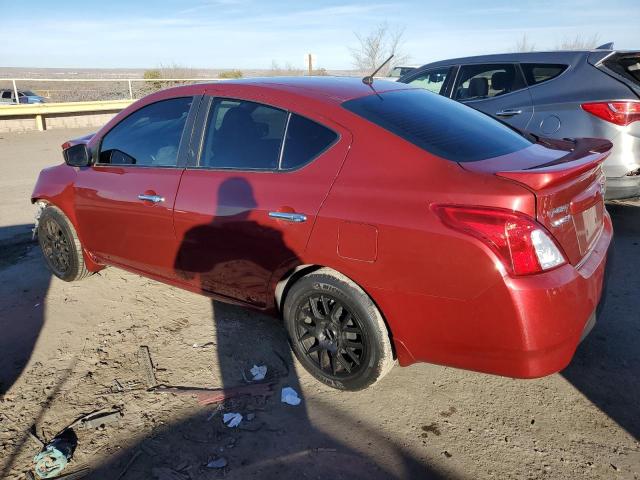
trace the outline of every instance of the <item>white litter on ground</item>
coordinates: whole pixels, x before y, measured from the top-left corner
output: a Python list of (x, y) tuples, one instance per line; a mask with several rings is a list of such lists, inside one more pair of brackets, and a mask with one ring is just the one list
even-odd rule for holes
[(291, 405), (296, 406), (300, 404), (301, 400), (297, 392), (293, 388), (289, 387), (284, 387), (281, 392), (281, 402)]
[(255, 365), (250, 369), (250, 373), (251, 373), (253, 377), (253, 381), (259, 381), (264, 379), (266, 375), (267, 371), (267, 367), (264, 365), (257, 366)]
[(233, 428), (238, 426), (241, 422), (243, 418), (243, 416), (239, 413), (225, 413), (223, 416), (223, 421), (226, 426), (230, 428)]
[(213, 468), (217, 469), (224, 468), (228, 463), (225, 457), (220, 457), (215, 460), (210, 461), (207, 465), (208, 468)]

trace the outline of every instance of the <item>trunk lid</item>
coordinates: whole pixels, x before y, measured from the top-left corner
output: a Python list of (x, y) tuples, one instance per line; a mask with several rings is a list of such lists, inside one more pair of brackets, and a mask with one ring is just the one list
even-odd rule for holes
[(536, 199), (536, 220), (547, 228), (563, 250), (569, 262), (573, 265), (577, 265), (589, 251), (597, 239), (603, 227), (605, 214), (604, 199), (605, 178), (601, 169), (601, 165), (612, 147), (611, 142), (603, 139), (588, 139), (565, 140), (540, 139), (537, 144), (515, 153), (481, 161), (461, 164), (462, 168), (480, 173), (492, 174), (521, 184), (532, 192)]

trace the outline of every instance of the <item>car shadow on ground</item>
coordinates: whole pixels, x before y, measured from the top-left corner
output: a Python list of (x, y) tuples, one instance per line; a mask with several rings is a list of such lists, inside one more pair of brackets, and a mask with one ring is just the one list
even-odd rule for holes
[[(224, 401), (222, 412), (211, 417), (216, 405), (203, 408), (196, 414), (160, 428), (108, 460), (91, 475), (93, 479), (114, 479), (124, 470), (123, 480), (155, 478), (176, 480), (193, 478), (284, 479), (292, 478), (373, 479), (415, 478), (435, 479), (446, 477), (401, 447), (375, 423), (365, 424), (337, 407), (348, 400), (350, 393), (340, 393), (340, 404), (333, 406), (304, 395), (282, 323), (277, 319), (233, 305), (212, 301), (212, 338), (216, 344), (214, 364), (220, 387), (231, 388), (247, 384), (248, 369), (255, 363), (265, 363), (269, 369), (266, 381), (273, 383), (273, 394), (265, 398), (249, 395)], [(193, 227), (187, 231), (176, 254), (175, 267), (177, 274), (203, 291), (211, 291), (222, 277), (226, 287), (243, 293), (260, 283), (261, 272), (270, 272), (277, 268), (268, 252), (278, 252), (295, 260), (295, 255), (286, 245), (279, 231), (252, 221), (250, 215), (256, 204), (250, 184), (240, 178), (232, 178), (222, 183), (217, 193), (217, 205), (225, 204), (222, 197), (240, 199), (241, 204), (216, 213), (210, 221)], [(230, 245), (221, 234), (223, 228), (248, 233), (259, 231), (259, 239), (268, 241), (266, 246), (250, 244)], [(286, 386), (292, 388), (302, 396), (302, 404), (295, 406), (285, 405), (280, 398), (281, 389)], [(230, 428), (222, 423), (223, 412), (241, 413), (244, 418), (238, 427)], [(316, 427), (312, 418), (331, 419), (331, 434)], [(206, 468), (208, 461), (221, 457), (229, 464), (223, 470)], [(237, 252), (250, 247), (265, 251), (248, 259), (239, 257)], [(127, 471), (127, 464), (138, 451), (144, 452)]]
[(640, 401), (640, 348), (640, 294), (640, 207), (626, 204), (608, 204), (608, 208), (614, 224), (614, 242), (611, 258), (613, 270), (609, 278), (605, 306), (593, 330), (579, 347), (572, 362), (561, 374), (596, 406), (636, 438), (640, 438), (640, 417), (637, 412)]
[[(9, 290), (15, 292), (15, 284), (0, 285), (0, 397), (8, 391), (23, 371), (30, 358), (39, 335), (44, 323), (45, 301), (50, 284), (51, 276), (48, 270), (42, 269), (28, 281), (16, 278), (16, 282), (24, 282), (21, 291), (21, 296), (17, 298)], [(34, 225), (17, 225), (0, 228), (0, 269), (17, 268), (16, 264), (36, 245), (31, 236), (31, 229)]]

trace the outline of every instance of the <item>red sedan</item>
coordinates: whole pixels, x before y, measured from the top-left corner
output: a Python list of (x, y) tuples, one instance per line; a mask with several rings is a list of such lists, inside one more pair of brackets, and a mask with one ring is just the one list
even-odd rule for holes
[(601, 295), (612, 225), (603, 203), (604, 179), (600, 166), (612, 146), (608, 141), (589, 139), (546, 140), (521, 134), (479, 112), (435, 94), (401, 84), (379, 81), (369, 86), (354, 78), (300, 78), (239, 81), (180, 87), (155, 93), (129, 106), (95, 134), (63, 144), (65, 164), (42, 170), (31, 199), (42, 207), (36, 232), (46, 260), (54, 274), (66, 281), (77, 280), (110, 265), (226, 301), (281, 314), (297, 358), (315, 377), (334, 388), (358, 390), (377, 382), (397, 361), (404, 366), (417, 362), (428, 362), (519, 378), (541, 377), (563, 369), (594, 322)]

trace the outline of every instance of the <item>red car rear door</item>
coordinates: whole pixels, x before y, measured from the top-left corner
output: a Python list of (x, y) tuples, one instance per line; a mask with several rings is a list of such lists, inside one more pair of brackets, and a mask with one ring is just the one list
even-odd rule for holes
[(87, 249), (107, 263), (115, 264), (151, 275), (169, 278), (174, 277), (173, 256), (176, 246), (176, 239), (173, 227), (173, 205), (184, 166), (185, 137), (189, 136), (198, 97), (190, 96), (163, 100), (148, 104), (135, 111), (118, 123), (103, 136), (100, 142), (97, 163), (78, 172), (75, 188), (76, 209), (80, 238)]
[(208, 105), (202, 116), (203, 133), (199, 158), (196, 166), (187, 169), (183, 175), (176, 200), (174, 223), (180, 246), (176, 255), (175, 265), (181, 276), (195, 288), (259, 306), (269, 306), (269, 282), (274, 272), (285, 270), (300, 263), (317, 214), (346, 155), (352, 137), (347, 130), (325, 119), (311, 119), (254, 101), (225, 98), (207, 98)]

